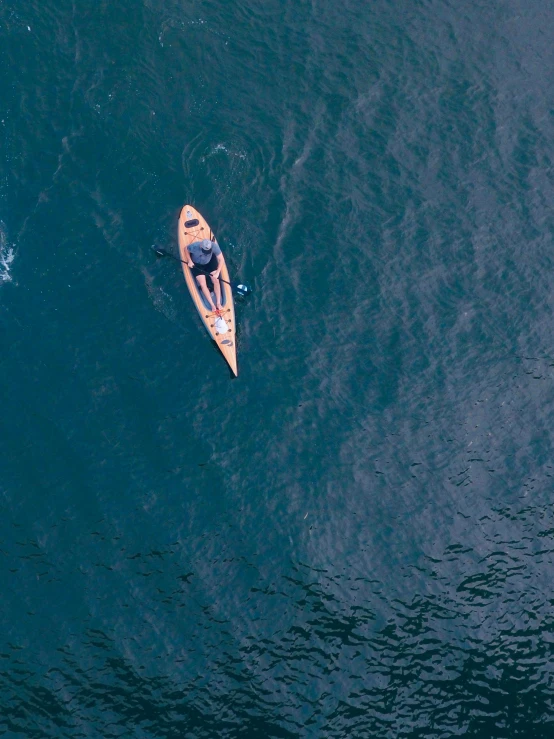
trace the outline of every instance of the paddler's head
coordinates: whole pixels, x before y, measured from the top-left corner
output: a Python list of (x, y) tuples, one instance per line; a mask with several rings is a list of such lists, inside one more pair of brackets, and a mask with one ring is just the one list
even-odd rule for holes
[(208, 253), (212, 251), (212, 242), (208, 239), (203, 239), (201, 243), (201, 247), (203, 252)]

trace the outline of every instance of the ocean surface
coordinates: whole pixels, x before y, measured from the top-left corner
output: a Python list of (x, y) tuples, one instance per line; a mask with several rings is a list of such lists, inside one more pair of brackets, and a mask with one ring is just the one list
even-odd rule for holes
[[(16, 739), (209, 739), (213, 738), (546, 739), (554, 736), (554, 296), (551, 286), (554, 261), (554, 5), (540, 1), (316, 0), (94, 0), (0, 0), (0, 586), (0, 736)], [(234, 379), (193, 309), (179, 264), (154, 256), (151, 245), (176, 250), (178, 213), (189, 202), (205, 215), (226, 255), (232, 278), (252, 283), (253, 298), (237, 305), (239, 377)]]

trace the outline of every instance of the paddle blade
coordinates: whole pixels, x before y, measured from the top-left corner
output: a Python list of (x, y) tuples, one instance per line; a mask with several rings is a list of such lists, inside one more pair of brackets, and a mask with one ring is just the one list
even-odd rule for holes
[(251, 287), (247, 284), (243, 283), (236, 283), (234, 286), (236, 294), (240, 297), (249, 297), (253, 292)]
[(154, 245), (151, 246), (151, 247), (154, 252), (159, 256), (165, 256), (166, 254), (165, 252)]

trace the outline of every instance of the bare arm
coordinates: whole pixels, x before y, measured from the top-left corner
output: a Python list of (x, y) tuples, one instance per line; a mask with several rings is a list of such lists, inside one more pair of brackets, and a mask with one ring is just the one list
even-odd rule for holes
[(223, 263), (223, 258), (222, 254), (218, 254), (217, 257), (218, 264), (217, 268), (214, 272), (210, 273), (214, 276), (219, 277), (219, 275), (221, 271)]

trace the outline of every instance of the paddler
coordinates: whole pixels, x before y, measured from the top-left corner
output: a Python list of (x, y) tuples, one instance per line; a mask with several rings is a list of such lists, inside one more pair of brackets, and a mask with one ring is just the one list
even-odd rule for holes
[[(189, 255), (188, 265), (191, 271), (213, 311), (222, 310), (221, 297), (221, 288), (219, 278), (223, 260), (221, 249), (216, 243), (208, 239), (202, 239), (187, 246)], [(210, 292), (212, 285), (216, 299), (216, 305), (214, 306)], [(209, 284), (207, 284), (207, 277), (211, 278)]]

